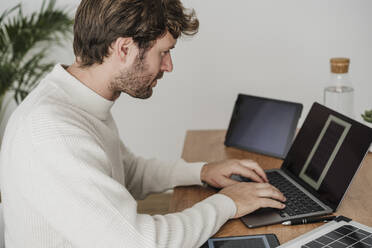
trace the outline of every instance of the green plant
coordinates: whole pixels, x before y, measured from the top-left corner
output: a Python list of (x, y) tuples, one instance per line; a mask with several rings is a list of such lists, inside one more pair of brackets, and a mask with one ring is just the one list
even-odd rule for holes
[(364, 114), (361, 115), (366, 122), (372, 123), (372, 109), (368, 111), (367, 109), (364, 113)]
[(23, 15), (21, 3), (12, 8), (3, 12), (0, 17), (0, 109), (3, 102), (4, 96), (6, 92), (13, 91), (15, 101), (19, 104), (36, 85), (41, 78), (54, 67), (54, 63), (46, 59), (47, 53), (53, 45), (62, 45), (62, 40), (69, 36), (72, 32), (73, 19), (69, 17), (66, 11), (55, 7), (56, 0), (44, 0), (39, 11), (31, 13), (30, 15)]

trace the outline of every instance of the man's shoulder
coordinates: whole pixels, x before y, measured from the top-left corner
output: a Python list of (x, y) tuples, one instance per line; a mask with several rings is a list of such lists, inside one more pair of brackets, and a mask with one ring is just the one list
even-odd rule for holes
[(52, 91), (47, 94), (49, 95), (40, 95), (37, 88), (34, 94), (25, 100), (14, 112), (8, 124), (9, 125), (15, 127), (25, 127), (33, 138), (38, 139), (42, 137), (45, 138), (52, 139), (65, 136), (71, 136), (88, 135), (92, 125), (90, 123), (79, 111), (61, 97), (54, 96)]
[(63, 99), (51, 85), (45, 85), (48, 82), (43, 82), (44, 84), (39, 86), (32, 92), (29, 95), (17, 108), (12, 115), (20, 117), (23, 121), (30, 122), (37, 120), (38, 118), (45, 119), (43, 118), (49, 119), (56, 120), (63, 116), (69, 116), (69, 112), (71, 112), (71, 109), (67, 102)]

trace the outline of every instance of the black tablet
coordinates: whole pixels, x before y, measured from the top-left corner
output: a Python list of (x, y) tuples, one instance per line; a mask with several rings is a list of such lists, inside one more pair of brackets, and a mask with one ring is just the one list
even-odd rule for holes
[(273, 234), (264, 234), (260, 235), (237, 236), (230, 237), (212, 238), (211, 238), (200, 248), (243, 248), (247, 247), (262, 248), (272, 248), (277, 247), (280, 245), (278, 240), (276, 236)]
[(247, 95), (239, 94), (234, 107), (233, 112), (226, 136), (225, 141), (225, 145), (239, 148), (284, 159), (292, 143), (295, 133), (298, 121), (302, 111), (302, 104), (298, 103), (273, 99)]

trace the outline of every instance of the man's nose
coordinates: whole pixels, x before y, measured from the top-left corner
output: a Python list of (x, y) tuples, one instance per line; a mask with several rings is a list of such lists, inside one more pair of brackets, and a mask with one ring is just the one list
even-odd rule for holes
[(173, 70), (173, 64), (172, 59), (170, 53), (169, 53), (163, 58), (161, 70), (164, 71), (168, 72), (172, 72)]

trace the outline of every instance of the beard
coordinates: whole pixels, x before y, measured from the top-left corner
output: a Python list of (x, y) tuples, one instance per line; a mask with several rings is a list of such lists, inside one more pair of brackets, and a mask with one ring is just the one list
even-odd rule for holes
[(158, 79), (162, 78), (163, 74), (164, 73), (160, 71), (157, 75), (148, 72), (149, 66), (144, 63), (144, 58), (142, 61), (138, 56), (131, 68), (120, 71), (118, 76), (114, 78), (114, 79), (110, 84), (110, 89), (117, 93), (124, 92), (135, 98), (145, 99), (150, 98), (153, 92), (152, 87), (153, 89), (153, 83)]

